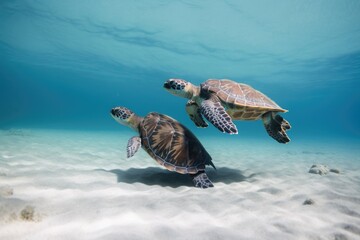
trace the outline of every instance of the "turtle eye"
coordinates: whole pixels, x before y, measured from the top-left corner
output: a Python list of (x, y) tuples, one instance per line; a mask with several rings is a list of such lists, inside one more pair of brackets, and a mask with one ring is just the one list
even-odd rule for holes
[(120, 117), (125, 120), (126, 119), (130, 117), (132, 113), (130, 110), (127, 109), (122, 111), (121, 110)]
[(175, 85), (176, 88), (173, 89), (179, 90), (183, 90), (185, 87), (185, 83), (181, 81), (177, 81), (179, 82), (175, 82), (176, 87)]
[(179, 89), (178, 88), (178, 83), (176, 81), (172, 81), (174, 82), (171, 82), (171, 88), (175, 90)]
[(122, 119), (126, 119), (126, 113), (123, 111), (122, 110), (119, 114), (119, 117)]

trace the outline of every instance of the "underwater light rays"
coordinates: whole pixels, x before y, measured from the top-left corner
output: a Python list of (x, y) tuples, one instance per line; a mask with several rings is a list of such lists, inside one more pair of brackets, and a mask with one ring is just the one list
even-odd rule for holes
[(197, 41), (191, 43), (180, 38), (173, 39), (166, 37), (166, 34), (159, 30), (146, 30), (139, 27), (133, 26), (128, 27), (122, 26), (111, 25), (111, 23), (104, 23), (96, 22), (88, 18), (84, 19), (71, 18), (57, 15), (48, 11), (33, 7), (28, 4), (25, 6), (19, 6), (15, 7), (5, 6), (6, 10), (14, 14), (23, 14), (29, 17), (35, 17), (42, 21), (45, 20), (50, 21), (53, 23), (60, 23), (69, 25), (81, 31), (93, 34), (98, 38), (100, 33), (101, 35), (112, 39), (116, 42), (118, 42), (135, 45), (142, 47), (148, 47), (157, 48), (174, 54), (198, 56), (205, 56), (223, 60), (241, 62), (247, 59), (263, 59), (268, 63), (274, 55), (262, 53), (253, 53), (239, 49), (227, 49), (222, 47), (212, 46), (206, 43)]
[[(337, 48), (342, 49), (334, 56), (338, 57), (340, 52), (347, 49), (349, 56), (358, 50), (355, 44), (348, 48), (344, 44), (360, 37), (360, 30), (352, 25), (345, 29), (339, 29), (339, 24), (329, 35), (327, 31), (318, 33), (313, 29), (310, 39), (305, 37), (306, 42), (301, 44), (301, 39), (294, 42), (297, 31), (284, 31), (290, 27), (286, 25), (275, 26), (279, 18), (269, 19), (269, 24), (264, 23), (264, 16), (254, 15), (255, 8), (245, 8), (248, 4), (239, 4), (228, 0), (223, 3), (210, 4), (204, 5), (183, 1), (176, 3), (169, 1), (164, 1), (152, 3), (151, 7), (156, 8), (155, 14), (162, 10), (173, 10), (177, 5), (182, 9), (186, 6), (192, 14), (200, 14), (199, 18), (191, 16), (191, 19), (200, 21), (194, 28), (181, 28), (178, 32), (171, 27), (182, 26), (181, 20), (175, 20), (169, 19), (168, 23), (162, 24), (163, 17), (154, 17), (144, 8), (142, 3), (127, 4), (115, 4), (114, 8), (119, 7), (129, 8), (133, 12), (128, 15), (139, 14), (139, 20), (134, 18), (130, 21), (126, 21), (126, 16), (107, 18), (103, 15), (112, 4), (105, 4), (105, 9), (94, 10), (91, 6), (87, 6), (90, 11), (79, 9), (79, 15), (69, 14), (63, 10), (73, 6), (41, 1), (1, 1), (0, 16), (6, 18), (10, 15), (15, 16), (15, 20), (29, 21), (33, 23), (34, 32), (40, 35), (38, 40), (44, 41), (43, 49), (31, 48), (31, 43), (24, 44), (21, 40), (11, 41), (11, 37), (20, 36), (22, 28), (16, 25), (10, 18), (9, 24), (13, 23), (14, 31), (18, 31), (17, 35), (7, 35), (9, 30), (4, 30), (0, 35), (0, 41), (14, 47), (19, 52), (32, 51), (40, 57), (39, 51), (44, 50), (43, 56), (49, 57), (48, 61), (60, 65), (79, 64), (82, 69), (95, 69), (100, 72), (104, 66), (108, 64), (107, 70), (114, 67), (113, 71), (117, 73), (116, 66), (123, 66), (130, 70), (159, 71), (174, 73), (184, 73), (200, 77), (207, 75), (223, 77), (230, 76), (234, 78), (248, 76), (263, 79), (270, 77), (275, 78), (286, 73), (287, 79), (280, 77), (279, 80), (288, 81), (299, 80), (292, 74), (299, 73), (299, 69), (309, 73), (328, 67), (327, 63), (334, 57), (315, 55), (316, 49), (326, 50), (327, 46), (334, 46), (330, 52)], [(216, 31), (218, 25), (227, 21), (217, 16), (210, 21), (211, 27), (207, 26), (206, 13), (213, 13), (217, 9), (229, 14), (229, 25), (224, 26), (225, 31)], [(263, 40), (254, 43), (250, 42), (247, 33), (254, 33), (253, 38), (268, 36), (275, 36), (268, 42)], [(271, 47), (271, 41), (278, 45), (282, 42), (281, 37), (289, 37), (289, 43), (284, 44), (284, 50)], [(99, 59), (104, 65), (97, 67), (94, 59)], [(246, 22), (238, 27), (233, 20)], [(9, 56), (9, 49), (0, 54)], [(341, 20), (346, 22), (355, 17), (351, 17)], [(141, 11), (145, 11), (146, 18), (141, 16)], [(38, 48), (42, 47), (41, 43), (36, 43)], [(348, 70), (356, 73), (356, 68)], [(311, 12), (316, 11), (309, 5)], [(96, 13), (92, 19), (90, 13)], [(304, 4), (297, 1), (298, 6)], [(260, 13), (265, 9), (260, 7)], [(298, 21), (299, 14), (294, 21)], [(340, 68), (347, 68), (340, 64)], [(215, 32), (206, 32), (215, 29)], [(248, 37), (244, 40), (240, 37)], [(270, 17), (275, 15), (271, 12)], [(359, 5), (353, 4), (355, 8)]]

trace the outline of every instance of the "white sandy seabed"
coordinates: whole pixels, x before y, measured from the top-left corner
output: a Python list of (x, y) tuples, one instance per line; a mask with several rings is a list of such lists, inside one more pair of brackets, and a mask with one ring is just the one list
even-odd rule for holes
[[(283, 145), (270, 141), (262, 143), (231, 138), (199, 138), (213, 158), (217, 171), (209, 169), (208, 174), (216, 187), (204, 190), (193, 188), (190, 177), (164, 170), (142, 150), (130, 159), (126, 159), (125, 147), (130, 134), (112, 133), (30, 130), (8, 130), (0, 132), (0, 239), (167, 239), (346, 239), (360, 239), (360, 155), (359, 144), (328, 144), (317, 142), (292, 143)], [(340, 170), (340, 174), (330, 172), (323, 176), (307, 173), (313, 164), (324, 164)], [(312, 199), (312, 204), (303, 204), (307, 199)]]

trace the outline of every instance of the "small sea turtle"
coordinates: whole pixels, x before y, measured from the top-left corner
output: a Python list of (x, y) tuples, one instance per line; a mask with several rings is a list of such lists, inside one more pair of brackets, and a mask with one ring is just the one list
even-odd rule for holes
[(199, 127), (207, 127), (208, 125), (202, 117), (202, 115), (217, 128), (221, 131), (231, 134), (237, 134), (238, 130), (232, 120), (257, 120), (262, 118), (265, 128), (270, 136), (280, 143), (288, 143), (290, 140), (285, 131), (291, 128), (289, 123), (278, 114), (280, 112), (287, 112), (287, 110), (281, 108), (272, 100), (262, 93), (245, 84), (235, 82), (231, 80), (223, 79), (210, 79), (201, 84), (200, 87), (195, 86), (189, 82), (181, 79), (170, 79), (163, 84), (165, 89), (174, 95), (190, 99), (186, 105), (186, 111), (193, 122)]
[(124, 107), (116, 107), (111, 110), (111, 116), (119, 123), (132, 128), (139, 133), (140, 136), (135, 136), (129, 139), (127, 146), (127, 157), (130, 158), (136, 153), (140, 146), (154, 159), (161, 165), (171, 171), (175, 171), (182, 174), (188, 174), (192, 177), (195, 187), (204, 188), (213, 187), (212, 183), (209, 179), (205, 172), (205, 165), (210, 165), (215, 168), (211, 157), (193, 133), (180, 123), (174, 119), (168, 116), (154, 112), (149, 113), (143, 118), (138, 116), (130, 110)]

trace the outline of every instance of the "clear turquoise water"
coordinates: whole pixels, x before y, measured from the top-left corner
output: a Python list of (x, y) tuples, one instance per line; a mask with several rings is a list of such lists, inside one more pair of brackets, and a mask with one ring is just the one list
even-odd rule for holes
[[(289, 135), (294, 143), (299, 139), (319, 139), (326, 141), (359, 140), (360, 74), (360, 3), (356, 1), (319, 1), (315, 3), (299, 1), (280, 1), (269, 5), (262, 2), (212, 1), (205, 3), (198, 1), (150, 1), (106, 1), (102, 2), (44, 1), (0, 1), (0, 128), (30, 128), (125, 131), (124, 127), (118, 125), (109, 115), (110, 108), (121, 105), (128, 107), (140, 115), (155, 111), (170, 115), (186, 125), (196, 134), (218, 137), (235, 137), (222, 135), (212, 127), (205, 130), (196, 128), (185, 113), (184, 107), (186, 100), (171, 95), (162, 89), (163, 82), (170, 78), (183, 78), (197, 85), (209, 78), (226, 78), (249, 84), (266, 94), (289, 111), (283, 116), (293, 125)], [(263, 141), (273, 141), (266, 135), (261, 122), (236, 122), (240, 133), (236, 138), (257, 138)]]
[[(204, 1), (136, 0), (77, 1), (61, 0), (0, 0), (0, 239), (74, 239), (326, 239), (359, 239), (360, 223), (360, 149), (360, 1), (351, 0), (285, 1), (264, 1), (212, 0)], [(161, 87), (168, 78), (183, 78), (197, 85), (210, 78), (227, 78), (250, 85), (266, 94), (289, 112), (282, 115), (293, 125), (288, 134), (292, 141), (288, 145), (279, 144), (267, 135), (261, 121), (251, 122), (237, 121), (238, 135), (224, 135), (211, 126), (206, 129), (197, 129), (185, 113), (186, 100), (169, 94)], [(218, 170), (206, 169), (215, 187), (205, 190), (194, 189), (190, 177), (165, 170), (149, 157), (145, 151), (139, 151), (132, 159), (126, 159), (126, 141), (136, 133), (113, 121), (108, 111), (115, 106), (125, 106), (142, 116), (151, 111), (167, 114), (180, 121), (196, 134), (211, 155)], [(312, 164), (323, 164), (340, 171), (322, 176), (308, 173)], [(32, 206), (35, 211), (34, 223), (25, 223), (21, 217), (26, 206)], [(316, 201), (312, 206), (302, 205), (307, 198)]]

